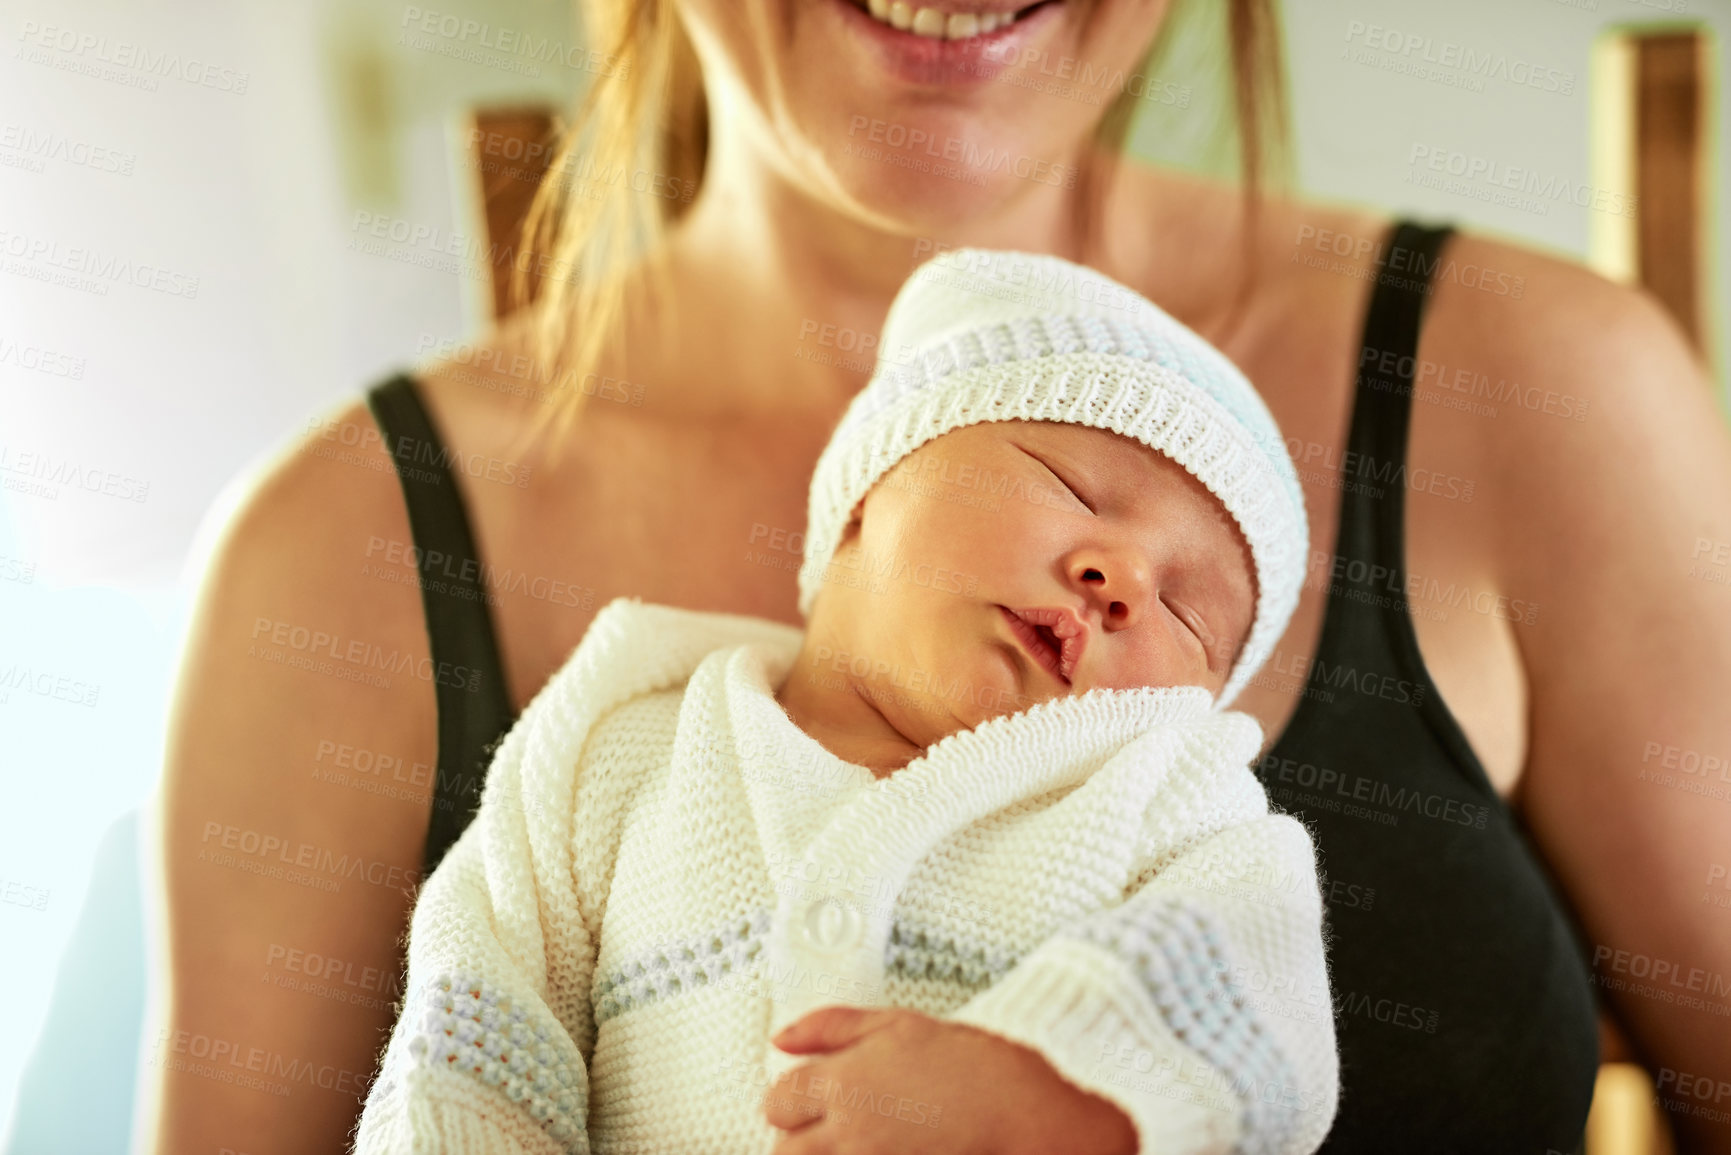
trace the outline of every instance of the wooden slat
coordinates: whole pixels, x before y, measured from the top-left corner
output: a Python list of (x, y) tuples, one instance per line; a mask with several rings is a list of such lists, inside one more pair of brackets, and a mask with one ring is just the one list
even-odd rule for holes
[(1656, 1093), (1652, 1077), (1640, 1065), (1630, 1062), (1604, 1062), (1599, 1069), (1586, 1130), (1585, 1155), (1674, 1155), (1675, 1149), (1668, 1121), (1653, 1102)]
[(1676, 31), (1635, 37), (1635, 133), (1637, 194), (1639, 199), (1638, 265), (1640, 281), (1670, 310), (1699, 350), (1704, 348), (1702, 182), (1704, 171), (1703, 107), (1703, 44), (1698, 32)]
[(539, 183), (554, 157), (555, 114), (549, 107), (527, 107), (476, 110), (469, 136), (470, 169), (476, 174), (491, 259), (491, 284), (494, 315), (501, 318), (510, 308), (511, 263), (521, 246), (521, 228)]

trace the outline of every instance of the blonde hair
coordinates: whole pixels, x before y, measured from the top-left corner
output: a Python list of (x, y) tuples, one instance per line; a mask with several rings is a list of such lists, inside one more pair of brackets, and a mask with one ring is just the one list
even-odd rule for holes
[[(546, 374), (567, 386), (588, 381), (621, 319), (628, 278), (641, 267), (651, 293), (666, 292), (660, 240), (688, 205), (702, 178), (709, 134), (700, 66), (671, 0), (577, 0), (591, 44), (608, 45), (599, 73), (580, 102), (523, 224), (523, 257), (514, 263), (511, 298), (517, 306), (533, 304), (531, 345)], [(1253, 251), (1262, 192), (1271, 157), (1284, 166), (1286, 142), (1285, 86), (1274, 0), (1225, 0), (1245, 229), (1235, 310), (1247, 300), (1255, 282)], [(549, 393), (529, 436), (552, 432), (556, 447), (590, 389), (564, 387)], [(1110, 182), (1109, 161), (1084, 166), (1076, 199), (1078, 235), (1086, 237), (1099, 218), (1096, 201)], [(1111, 158), (1122, 152), (1137, 98), (1124, 90), (1097, 124), (1096, 136)], [(633, 185), (637, 174), (650, 174), (674, 195), (649, 194)], [(1147, 56), (1158, 54), (1158, 35)]]

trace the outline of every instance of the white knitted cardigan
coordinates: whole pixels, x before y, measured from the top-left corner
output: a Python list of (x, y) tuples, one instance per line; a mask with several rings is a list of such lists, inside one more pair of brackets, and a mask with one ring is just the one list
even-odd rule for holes
[[(428, 882), (413, 915), (405, 1003), (359, 1125), (357, 1152), (769, 1152), (780, 1134), (761, 1118), (761, 1093), (774, 1076), (799, 1062), (767, 1042), (781, 1026), (825, 1003), (903, 1006), (986, 1029), (1039, 1050), (1066, 1079), (1121, 1106), (1134, 1122), (1144, 1152), (1312, 1152), (1334, 1118), (1339, 1076), (1311, 840), (1296, 819), (1272, 813), (1250, 769), (1260, 729), (1248, 716), (1215, 710), (1201, 687), (1094, 692), (1047, 703), (947, 738), (886, 779), (836, 758), (794, 726), (772, 696), (798, 650), (799, 631), (773, 622), (618, 601), (608, 606), (509, 734), (489, 773), (479, 814)], [(877, 1111), (912, 1126), (944, 1126), (943, 1106), (833, 1085), (800, 1090), (832, 1112)]]

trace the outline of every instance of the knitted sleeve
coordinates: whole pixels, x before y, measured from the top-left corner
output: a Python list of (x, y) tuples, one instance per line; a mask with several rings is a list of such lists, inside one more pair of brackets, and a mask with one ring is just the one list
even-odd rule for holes
[(1181, 759), (1147, 807), (1142, 845), (1122, 902), (1077, 919), (1026, 955), (1008, 974), (949, 1016), (1038, 1050), (1068, 1081), (1117, 1105), (1132, 1119), (1144, 1155), (1206, 1152), (1303, 1155), (1318, 1149), (1334, 1118), (1338, 1093), (1338, 1062), (1324, 948), (1321, 895), (1310, 836), (1297, 819), (1268, 812), (1266, 796), (1234, 746), (1231, 760)]
[(579, 771), (565, 746), (547, 748), (535, 736), (536, 726), (514, 728), (489, 771), (479, 813), (426, 883), (412, 916), (403, 1007), (360, 1119), (355, 1149), (359, 1155), (442, 1155), (587, 1153), (588, 1076), (585, 1055), (592, 1053), (594, 1030), (588, 994), (595, 960), (573, 867), (574, 786)]
[(587, 1075), (583, 1055), (569, 1027), (548, 1006), (546, 968), (540, 959), (514, 953), (499, 934), (493, 888), (511, 877), (505, 863), (489, 859), (481, 825), (486, 806), (431, 877), (416, 908), (410, 935), (410, 964), (403, 1007), (360, 1119), (355, 1146), (356, 1155), (548, 1155), (589, 1151), (586, 1135)]

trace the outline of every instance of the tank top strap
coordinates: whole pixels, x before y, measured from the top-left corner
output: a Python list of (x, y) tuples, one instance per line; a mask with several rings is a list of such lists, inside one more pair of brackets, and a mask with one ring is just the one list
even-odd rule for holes
[[(1403, 219), (1395, 223), (1378, 259), (1378, 273), (1366, 314), (1359, 357), (1353, 414), (1342, 472), (1346, 489), (1342, 505), (1339, 554), (1347, 559), (1386, 567), (1390, 573), (1404, 577), (1404, 524), (1407, 450), (1421, 325), (1442, 248), (1454, 230), (1448, 225), (1429, 227)], [(1388, 607), (1388, 613), (1405, 620), (1406, 610)]]
[(492, 753), (515, 720), (489, 607), (492, 597), (485, 581), (463, 497), (448, 463), (449, 453), (411, 375), (399, 374), (369, 389), (366, 400), (397, 470), (408, 513), (434, 671), (438, 732), (436, 782), (425, 851), (423, 878), (429, 875), (475, 815)]
[(1406, 561), (1405, 514), (1411, 482), (1407, 458), (1418, 365), (1418, 345), (1423, 318), (1453, 225), (1429, 226), (1405, 219), (1395, 222), (1379, 252), (1377, 272), (1362, 331), (1352, 415), (1345, 453), (1339, 464), (1342, 494), (1329, 598), (1311, 684), (1325, 671), (1367, 666), (1400, 678), (1422, 702), (1417, 711), (1429, 721), (1433, 735), (1470, 788), (1490, 797), (1495, 794), (1487, 774), (1429, 674), (1415, 632)]

